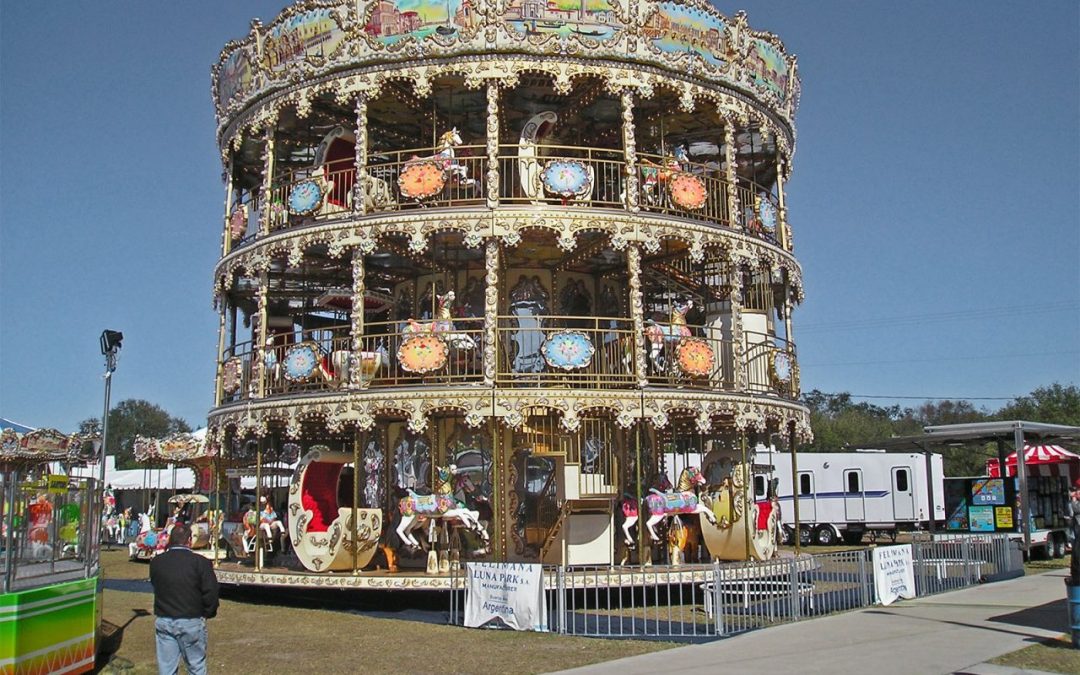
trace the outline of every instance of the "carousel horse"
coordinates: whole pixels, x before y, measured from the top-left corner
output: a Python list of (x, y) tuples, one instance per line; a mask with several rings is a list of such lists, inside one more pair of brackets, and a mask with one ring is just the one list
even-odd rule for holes
[(435, 154), (429, 157), (422, 157), (414, 156), (405, 162), (405, 167), (422, 162), (432, 161), (441, 167), (446, 178), (456, 180), (458, 184), (467, 187), (472, 187), (476, 185), (476, 180), (468, 176), (468, 167), (460, 163), (456, 157), (455, 148), (464, 143), (457, 128), (455, 127), (440, 136)]
[(429, 322), (419, 322), (413, 319), (409, 319), (403, 331), (405, 337), (426, 333), (438, 335), (451, 347), (464, 350), (470, 350), (475, 348), (476, 344), (472, 337), (463, 332), (457, 331), (452, 318), (451, 310), (456, 294), (451, 290), (444, 294), (436, 296), (437, 304), (434, 320)]
[(667, 154), (659, 164), (650, 161), (642, 158), (642, 192), (648, 205), (657, 205), (666, 193), (665, 188), (672, 177), (683, 170), (683, 166), (690, 161), (685, 148), (681, 145), (674, 148), (671, 154)]
[(650, 516), (646, 522), (646, 526), (654, 543), (661, 541), (655, 530), (655, 525), (673, 516), (681, 514), (695, 514), (704, 515), (713, 525), (717, 523), (712, 511), (698, 499), (695, 489), (706, 482), (704, 476), (697, 467), (686, 467), (680, 474), (674, 491), (661, 492), (657, 489), (651, 489), (645, 500)]
[[(638, 501), (633, 495), (625, 493), (620, 506), (624, 519), (622, 526), (624, 536), (624, 541), (629, 548), (634, 548), (636, 545), (636, 541), (630, 532), (631, 528), (637, 524), (640, 510)], [(657, 475), (650, 488), (652, 490), (657, 490), (665, 492), (671, 489), (672, 485), (666, 475), (662, 473)]]
[(420, 545), (411, 532), (427, 523), (434, 527), (435, 521), (447, 522), (456, 519), (466, 528), (477, 533), (485, 544), (489, 541), (488, 533), (479, 520), (480, 516), (479, 511), (469, 510), (453, 496), (452, 478), (455, 474), (455, 467), (451, 465), (447, 467), (436, 467), (435, 486), (431, 495), (418, 495), (410, 489), (407, 496), (403, 497), (399, 502), (401, 521), (396, 531), (401, 540), (411, 547), (419, 549)]
[(649, 345), (649, 359), (657, 369), (663, 369), (666, 365), (663, 356), (665, 348), (673, 348), (680, 339), (691, 336), (691, 332), (687, 326), (686, 315), (693, 307), (693, 300), (687, 300), (685, 304), (675, 304), (671, 311), (670, 323), (666, 325), (658, 324), (654, 320), (649, 320), (644, 332)]
[(681, 562), (694, 561), (698, 559), (702, 533), (699, 519), (687, 520), (680, 516), (675, 516), (668, 531), (668, 541), (671, 564), (677, 564)]
[(155, 530), (150, 517), (146, 512), (138, 515), (139, 531), (133, 542), (129, 544), (129, 557), (133, 559), (140, 557), (152, 557), (164, 551), (167, 547), (169, 528), (164, 528), (160, 530)]

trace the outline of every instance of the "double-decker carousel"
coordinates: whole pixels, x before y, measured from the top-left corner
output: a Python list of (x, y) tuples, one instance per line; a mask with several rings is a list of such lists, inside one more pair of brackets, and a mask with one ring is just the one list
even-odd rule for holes
[[(798, 401), (798, 365), (790, 318), (803, 293), (784, 197), (794, 146), (793, 116), (800, 91), (794, 61), (776, 36), (750, 29), (743, 13), (726, 18), (704, 0), (354, 0), (310, 0), (288, 7), (268, 25), (253, 21), (248, 37), (227, 45), (212, 72), (225, 191), (224, 237), (213, 288), (221, 322), (215, 405), (209, 416), (209, 437), (229, 466), (258, 466), (287, 446), (301, 449), (283, 508), (291, 551), (274, 559), (219, 564), (218, 575), (228, 583), (444, 589), (449, 568), (469, 560), (631, 567), (693, 559), (766, 559), (776, 555), (778, 505), (752, 449), (771, 442), (792, 446), (810, 436), (808, 412)], [(700, 554), (667, 544), (673, 532), (681, 542), (705, 541)]]

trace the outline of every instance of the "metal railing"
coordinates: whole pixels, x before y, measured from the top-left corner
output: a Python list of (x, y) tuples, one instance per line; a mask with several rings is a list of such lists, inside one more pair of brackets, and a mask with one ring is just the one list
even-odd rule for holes
[[(483, 317), (465, 317), (447, 323), (428, 320), (371, 322), (366, 324), (355, 353), (349, 324), (270, 335), (263, 357), (266, 396), (341, 389), (482, 382), (486, 332)], [(635, 387), (639, 380), (634, 352), (633, 320), (619, 317), (529, 316), (501, 315), (497, 317), (496, 345), (496, 385), (503, 387), (572, 387), (592, 390)], [(689, 336), (672, 337), (651, 327), (644, 336), (645, 378), (650, 386), (712, 391), (735, 391), (737, 368), (733, 341), (723, 337), (720, 327), (688, 325)], [(794, 368), (795, 348), (788, 340), (744, 330), (745, 352), (742, 357), (745, 391), (791, 397), (798, 395), (790, 373), (785, 380), (776, 371), (775, 360), (782, 354)], [(223, 371), (222, 404), (243, 400), (258, 390), (255, 343), (247, 341), (230, 346), (222, 355)], [(439, 337), (447, 351), (441, 364), (428, 370), (413, 370), (399, 357), (402, 346), (412, 337), (429, 334)], [(695, 340), (711, 354), (712, 364), (708, 371), (689, 372), (678, 358), (681, 340)], [(312, 345), (317, 363), (306, 376), (298, 377), (288, 366), (291, 351), (299, 344)], [(553, 338), (566, 340), (565, 349), (592, 349), (592, 354), (568, 356), (544, 352)]]
[[(474, 207), (487, 204), (487, 156), (484, 144), (455, 146), (452, 157), (441, 154), (439, 146), (370, 153), (360, 174), (352, 158), (335, 160), (316, 167), (291, 168), (277, 173), (270, 186), (267, 217), (269, 232), (299, 226), (321, 219), (431, 207)], [(625, 155), (621, 149), (581, 146), (537, 145), (536, 156), (521, 156), (517, 144), (499, 145), (499, 178), (498, 201), (504, 205), (537, 205), (624, 209), (628, 204)], [(740, 208), (731, 209), (729, 181), (717, 165), (684, 161), (679, 168), (665, 167), (666, 158), (641, 152), (637, 169), (638, 201), (641, 211), (693, 220), (735, 229), (774, 244), (778, 242), (779, 215), (765, 219), (760, 204), (767, 201), (773, 214), (779, 214), (778, 199), (769, 188), (741, 180), (734, 190)], [(540, 177), (548, 162), (557, 160), (576, 162), (585, 168), (588, 178), (579, 195), (563, 196), (546, 191)], [(241, 236), (230, 235), (235, 247), (251, 242), (258, 234), (263, 205), (262, 192), (255, 189), (242, 198), (250, 222)], [(437, 168), (427, 176), (432, 188), (421, 196), (402, 190), (399, 180), (403, 172), (427, 160)], [(693, 208), (673, 198), (671, 187), (677, 174), (688, 174), (698, 179), (704, 193), (701, 205)], [(321, 195), (306, 211), (297, 211), (291, 200), (296, 188), (306, 182), (315, 182)], [(358, 203), (358, 175), (363, 186), (364, 204)]]
[[(564, 634), (600, 637), (651, 637), (675, 640), (715, 639), (784, 623), (873, 606), (876, 602), (871, 548), (782, 558), (761, 562), (740, 562), (623, 568), (544, 566), (549, 630)], [(913, 564), (917, 595), (924, 596), (1024, 574), (1018, 547), (1005, 534), (912, 542)], [(466, 598), (464, 570), (452, 573), (449, 623), (462, 625)]]
[(88, 578), (97, 574), (99, 563), (101, 520), (100, 502), (101, 494), (96, 480), (63, 476), (29, 475), (13, 470), (0, 473), (0, 487), (4, 494), (3, 525), (0, 535), (0, 564), (3, 568), (3, 592), (7, 593), (65, 581)]

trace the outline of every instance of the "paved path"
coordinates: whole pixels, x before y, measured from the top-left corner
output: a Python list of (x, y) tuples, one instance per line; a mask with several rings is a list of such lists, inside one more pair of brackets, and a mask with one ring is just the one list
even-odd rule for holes
[(779, 626), (704, 644), (683, 647), (571, 670), (564, 673), (627, 675), (669, 672), (711, 674), (737, 671), (885, 675), (919, 673), (965, 673), (995, 675), (1025, 672), (983, 663), (987, 660), (1068, 631), (1064, 581), (1067, 569), (1043, 573), (913, 600)]

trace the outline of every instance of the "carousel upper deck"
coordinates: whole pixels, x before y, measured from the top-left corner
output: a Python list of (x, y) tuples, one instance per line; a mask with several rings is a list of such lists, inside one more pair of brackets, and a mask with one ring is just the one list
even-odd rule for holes
[(662, 426), (668, 416), (727, 417), (808, 428), (798, 397), (798, 363), (790, 315), (802, 298), (802, 280), (783, 194), (794, 148), (793, 118), (800, 92), (794, 61), (775, 35), (751, 29), (742, 13), (728, 19), (704, 1), (605, 0), (542, 4), (527, 0), (427, 2), (310, 0), (288, 7), (268, 25), (253, 21), (249, 36), (226, 46), (212, 76), (226, 191), (222, 256), (215, 269), (215, 301), (220, 310), (218, 374), (211, 429), (263, 430), (281, 424), (294, 436), (305, 423), (370, 427), (380, 415), (404, 416), (418, 430), (435, 411), (456, 411), (474, 424), (488, 416), (517, 422), (539, 407), (560, 411), (567, 429), (592, 411), (606, 411), (625, 425), (644, 418)]

